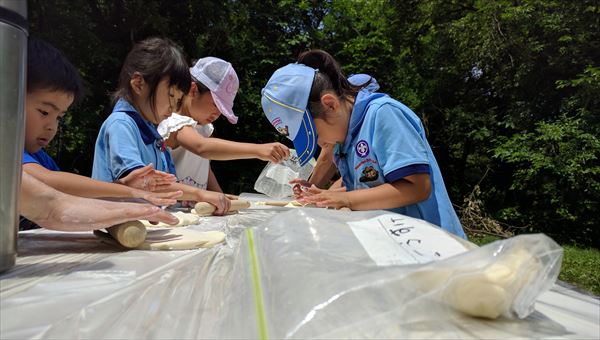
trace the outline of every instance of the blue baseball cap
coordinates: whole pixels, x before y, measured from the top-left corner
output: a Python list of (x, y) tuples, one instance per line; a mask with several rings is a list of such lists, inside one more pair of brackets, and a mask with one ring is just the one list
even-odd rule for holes
[(292, 140), (301, 166), (305, 164), (313, 157), (316, 150), (316, 131), (314, 127), (314, 123), (308, 108), (308, 101), (316, 70), (310, 67), (300, 64), (290, 64), (275, 71), (262, 91), (261, 104), (266, 117), (279, 133)]

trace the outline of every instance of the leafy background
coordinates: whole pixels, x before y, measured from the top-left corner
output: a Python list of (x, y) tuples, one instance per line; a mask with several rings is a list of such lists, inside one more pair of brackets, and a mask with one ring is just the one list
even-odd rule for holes
[[(382, 90), (408, 105), (421, 117), (453, 201), (463, 216), (469, 203), (478, 203), (477, 212), (509, 232), (544, 232), (559, 241), (597, 247), (600, 208), (600, 133), (600, 6), (598, 1), (522, 0), (471, 1), (467, 0), (411, 0), (401, 1), (365, 0), (272, 0), (169, 0), (29, 0), (30, 35), (45, 39), (61, 49), (78, 68), (86, 82), (88, 94), (83, 103), (71, 109), (61, 131), (49, 149), (64, 170), (90, 175), (95, 140), (99, 127), (111, 110), (109, 93), (114, 90), (122, 61), (134, 42), (150, 36), (166, 36), (181, 45), (190, 59), (206, 56), (215, 56), (231, 61), (240, 77), (240, 89), (234, 107), (241, 121), (233, 126), (221, 118), (216, 124), (216, 136), (233, 140), (262, 143), (280, 139), (262, 116), (259, 98), (260, 90), (275, 69), (295, 60), (299, 53), (310, 48), (324, 48), (339, 60), (347, 74), (360, 72), (372, 74), (382, 86)], [(227, 192), (251, 191), (255, 180), (265, 163), (257, 160), (213, 162), (220, 183)]]

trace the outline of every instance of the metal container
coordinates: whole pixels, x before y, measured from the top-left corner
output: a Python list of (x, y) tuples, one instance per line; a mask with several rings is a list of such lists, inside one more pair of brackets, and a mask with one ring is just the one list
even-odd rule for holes
[(20, 186), (22, 157), (24, 146), (24, 132), (26, 81), (27, 43), (28, 30), (27, 19), (27, 0), (0, 0), (0, 272), (5, 271), (14, 266), (16, 257), (18, 222), (18, 194)]

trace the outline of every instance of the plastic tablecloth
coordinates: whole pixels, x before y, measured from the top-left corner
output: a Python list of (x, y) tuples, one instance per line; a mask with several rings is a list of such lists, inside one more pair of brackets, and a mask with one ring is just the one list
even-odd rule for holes
[[(68, 233), (37, 230), (19, 233), (17, 266), (0, 275), (0, 338), (182, 338), (453, 338), (599, 338), (600, 305), (597, 297), (584, 294), (560, 285), (555, 285), (537, 298), (534, 312), (524, 319), (504, 318), (490, 320), (470, 317), (449, 311), (435, 302), (418, 303), (415, 310), (398, 314), (397, 308), (390, 308), (389, 286), (370, 285), (367, 279), (383, 270), (393, 274), (390, 268), (375, 268), (366, 256), (351, 268), (365, 269), (370, 276), (352, 275), (368, 289), (350, 296), (345, 301), (335, 304), (327, 291), (339, 287), (353, 287), (352, 279), (335, 270), (326, 275), (310, 268), (329, 268), (327, 257), (313, 258), (339, 235), (341, 242), (333, 244), (344, 254), (363, 256), (361, 249), (349, 249), (351, 232), (329, 233), (339, 213), (324, 211), (314, 214), (308, 208), (295, 211), (257, 207), (230, 216), (205, 218), (190, 228), (198, 230), (221, 230), (227, 234), (226, 242), (209, 249), (178, 251), (126, 251), (104, 243), (91, 233)], [(309, 221), (310, 227), (303, 229), (306, 223), (284, 225), (271, 221), (288, 213), (286, 221)], [(347, 212), (344, 218), (367, 218), (376, 213)], [(310, 235), (310, 251), (303, 251), (308, 244), (298, 244), (305, 235)], [(255, 278), (261, 278), (262, 288), (256, 285)], [(314, 262), (315, 267), (306, 266), (308, 260)], [(257, 303), (257, 296), (263, 294), (261, 303)], [(339, 283), (327, 283), (339, 277)], [(258, 263), (259, 267), (250, 266), (249, 262)], [(326, 236), (329, 243), (320, 241)]]

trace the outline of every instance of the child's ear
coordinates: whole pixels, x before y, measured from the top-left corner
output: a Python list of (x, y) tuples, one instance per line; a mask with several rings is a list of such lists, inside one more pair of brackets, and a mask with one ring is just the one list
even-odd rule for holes
[(143, 91), (145, 85), (145, 81), (142, 75), (138, 72), (134, 72), (130, 80), (130, 85), (134, 93), (138, 95), (141, 95)]
[(321, 98), (321, 103), (327, 110), (328, 111), (335, 112), (339, 109), (340, 105), (340, 103), (338, 97), (330, 93), (325, 93)]
[(191, 83), (190, 89), (188, 95), (188, 96), (193, 97), (196, 95), (197, 91), (197, 85), (193, 80)]

